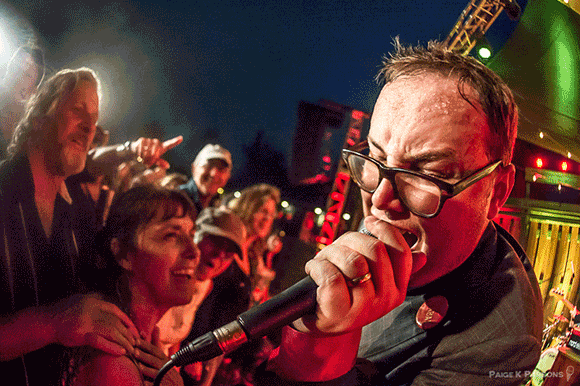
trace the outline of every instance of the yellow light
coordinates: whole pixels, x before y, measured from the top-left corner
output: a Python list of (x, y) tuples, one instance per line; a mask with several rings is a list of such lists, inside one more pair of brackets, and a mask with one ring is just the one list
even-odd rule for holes
[(562, 185), (560, 184), (558, 184), (558, 190), (561, 191), (562, 189)]
[(572, 155), (571, 152), (567, 152), (567, 157), (570, 158), (571, 158)]
[(544, 164), (542, 158), (539, 158), (539, 156), (536, 160), (536, 167), (538, 168), (542, 168)]
[(542, 140), (544, 138), (544, 134), (545, 133), (541, 132), (540, 131), (539, 136)]
[(534, 183), (535, 182), (537, 181), (537, 176), (534, 174), (532, 178)]
[(222, 188), (218, 188), (217, 192), (220, 196), (221, 195), (224, 193), (224, 189)]
[(342, 216), (345, 221), (346, 221), (350, 220), (351, 216), (349, 213), (344, 213), (343, 216)]
[(241, 195), (242, 194), (238, 191), (236, 191), (235, 193), (234, 191), (234, 196), (235, 198), (239, 198)]
[(568, 163), (565, 161), (561, 163), (561, 170), (563, 171), (567, 171), (568, 169)]
[(317, 207), (317, 208), (314, 209), (314, 213), (318, 215), (320, 215), (322, 213), (322, 209)]
[(280, 204), (282, 208), (287, 208), (289, 205), (290, 204), (286, 201), (282, 201), (281, 204)]

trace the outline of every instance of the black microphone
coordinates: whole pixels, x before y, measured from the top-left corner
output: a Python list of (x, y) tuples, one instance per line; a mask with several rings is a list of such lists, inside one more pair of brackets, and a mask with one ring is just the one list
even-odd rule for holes
[(170, 358), (174, 366), (181, 366), (195, 362), (208, 360), (223, 354), (227, 354), (235, 350), (247, 341), (262, 337), (279, 328), (288, 324), (309, 313), (314, 312), (316, 305), (316, 292), (317, 286), (311, 277), (307, 276), (289, 288), (265, 302), (254, 307), (238, 316), (236, 320), (197, 338), (177, 352)]
[[(164, 375), (174, 366), (183, 366), (191, 363), (205, 361), (221, 355), (230, 353), (248, 341), (254, 339), (262, 337), (279, 328), (287, 325), (305, 315), (314, 312), (316, 307), (316, 294), (317, 286), (311, 277), (307, 276), (289, 288), (265, 302), (254, 307), (238, 316), (236, 320), (197, 338), (174, 354), (171, 358), (159, 371), (152, 386), (159, 386)], [(374, 237), (376, 237), (363, 227), (358, 232)]]
[[(238, 316), (236, 320), (202, 336), (198, 337), (171, 357), (171, 361), (174, 366), (181, 366), (195, 362), (208, 360), (223, 354), (227, 354), (235, 350), (247, 341), (265, 336), (271, 332), (294, 321), (307, 314), (314, 312), (316, 307), (316, 294), (317, 286), (311, 277), (307, 276), (289, 288), (265, 302), (254, 307)], [(375, 237), (367, 229), (361, 228), (358, 232)]]

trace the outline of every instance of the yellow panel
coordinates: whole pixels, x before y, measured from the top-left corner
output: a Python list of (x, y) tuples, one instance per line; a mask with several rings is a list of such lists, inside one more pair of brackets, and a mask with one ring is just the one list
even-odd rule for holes
[(571, 232), (570, 255), (571, 267), (574, 267), (570, 269), (572, 278), (569, 279), (572, 283), (570, 290), (569, 300), (576, 306), (578, 301), (577, 296), (579, 288), (580, 278), (579, 272), (580, 266), (580, 244), (579, 240), (580, 234), (580, 226), (574, 226)]
[(535, 271), (538, 279), (542, 296), (545, 299), (550, 289), (552, 272), (554, 267), (554, 258), (557, 247), (559, 224), (552, 224), (542, 223), (541, 227)]
[[(551, 287), (560, 289), (568, 295), (569, 291), (569, 281), (566, 281), (566, 276), (570, 276), (569, 260), (570, 236), (570, 226), (564, 224), (561, 228), (561, 236), (559, 237), (558, 246), (554, 259), (554, 268), (552, 276)], [(563, 302), (559, 302), (551, 314), (562, 314), (568, 317), (569, 315), (569, 310), (564, 308)]]
[(526, 253), (533, 267), (535, 267), (536, 253), (539, 234), (538, 231), (539, 225), (539, 221), (531, 221), (528, 236), (528, 240), (526, 249)]

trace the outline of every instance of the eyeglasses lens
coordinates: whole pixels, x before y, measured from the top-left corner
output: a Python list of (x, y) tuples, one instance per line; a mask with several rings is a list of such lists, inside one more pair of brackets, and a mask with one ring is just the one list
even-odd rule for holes
[[(400, 198), (411, 211), (417, 214), (428, 216), (436, 213), (439, 207), (441, 198), (441, 190), (436, 184), (422, 177), (402, 172), (396, 172), (390, 182), (395, 183)], [(348, 158), (348, 163), (353, 179), (361, 189), (371, 193), (377, 189), (381, 180), (381, 173), (378, 165), (364, 158), (351, 153)]]

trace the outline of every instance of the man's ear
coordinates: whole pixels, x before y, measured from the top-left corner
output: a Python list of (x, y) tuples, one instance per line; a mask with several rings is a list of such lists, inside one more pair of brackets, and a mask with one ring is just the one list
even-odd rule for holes
[(110, 248), (118, 263), (122, 268), (128, 271), (132, 271), (132, 266), (131, 262), (127, 259), (127, 254), (122, 252), (121, 245), (120, 241), (116, 238), (111, 238)]
[(508, 198), (514, 185), (515, 177), (515, 166), (511, 164), (502, 168), (500, 165), (501, 170), (498, 171), (498, 175), (495, 180), (494, 185), (492, 188), (492, 195), (488, 212), (487, 219), (491, 220), (496, 217)]

